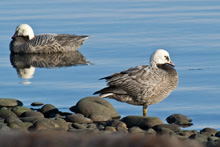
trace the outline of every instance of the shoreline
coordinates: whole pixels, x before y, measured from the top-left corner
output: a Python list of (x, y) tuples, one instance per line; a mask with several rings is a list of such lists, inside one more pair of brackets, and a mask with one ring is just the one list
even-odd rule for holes
[[(199, 146), (220, 146), (220, 132), (214, 128), (204, 128), (200, 131), (187, 129), (187, 127), (193, 125), (191, 119), (186, 116), (179, 114), (174, 114), (166, 118), (167, 123), (162, 122), (160, 118), (149, 116), (146, 117), (142, 116), (126, 116), (122, 118), (110, 103), (103, 99), (96, 97), (87, 97), (82, 99), (74, 106), (69, 109), (74, 112), (62, 112), (57, 108), (51, 104), (43, 104), (39, 102), (32, 103), (32, 108), (24, 107), (22, 102), (16, 99), (8, 99), (0, 98), (0, 135), (1, 141), (6, 135), (17, 137), (25, 136), (30, 139), (31, 136), (47, 136), (47, 133), (56, 131), (53, 139), (52, 135), (48, 140), (54, 139), (61, 134), (67, 139), (68, 137), (73, 138), (86, 135), (90, 136), (88, 140), (90, 141), (94, 141), (100, 138), (100, 141), (108, 140), (108, 136), (110, 135), (109, 141), (114, 141), (111, 136), (117, 136), (125, 141), (127, 140), (122, 138), (132, 138), (135, 136), (140, 139), (144, 136), (152, 139), (150, 140), (160, 140), (162, 143), (165, 139), (170, 141), (166, 142), (177, 142), (181, 144), (193, 144)], [(78, 142), (83, 142), (83, 138), (78, 138)], [(149, 141), (144, 143), (149, 143), (152, 141), (148, 140)], [(36, 106), (41, 108), (37, 109), (36, 110)]]

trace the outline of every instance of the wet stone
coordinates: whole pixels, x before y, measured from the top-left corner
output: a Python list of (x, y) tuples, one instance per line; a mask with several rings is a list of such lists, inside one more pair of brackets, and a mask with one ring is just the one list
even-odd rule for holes
[(21, 117), (20, 119), (24, 122), (30, 122), (34, 124), (36, 122), (45, 118), (37, 117)]
[(87, 127), (88, 128), (94, 129), (97, 128), (96, 124), (90, 123), (92, 124), (88, 124)]
[(87, 125), (85, 124), (73, 123), (72, 126), (73, 128), (80, 129), (86, 129), (87, 127)]
[(39, 120), (34, 123), (32, 129), (38, 130), (53, 129), (60, 128), (60, 125), (56, 122), (52, 120), (44, 118), (45, 119), (41, 119)]
[(199, 134), (194, 134), (190, 136), (189, 139), (193, 139), (203, 144), (206, 144), (208, 140), (206, 136)]
[(17, 107), (13, 107), (12, 110), (17, 116), (21, 116), (21, 114), (27, 111), (31, 111), (31, 109), (23, 106), (15, 106)]
[(166, 118), (166, 121), (170, 124), (174, 124), (178, 125), (182, 127), (188, 127), (194, 124), (190, 122), (193, 121), (188, 117), (184, 115), (180, 114), (172, 114), (174, 115), (170, 115), (170, 116)]
[(198, 134), (199, 133), (195, 130), (180, 130), (177, 134), (181, 136), (188, 137), (194, 134)]
[(42, 106), (44, 104), (40, 102), (34, 102), (30, 104), (32, 105), (30, 106)]
[(11, 130), (6, 124), (2, 123), (0, 123), (0, 131), (7, 131)]
[(146, 130), (146, 133), (151, 134), (156, 134), (157, 133), (154, 129), (150, 128)]
[(13, 123), (9, 123), (8, 126), (12, 129), (26, 130), (27, 130), (27, 129), (23, 122), (11, 122)]
[(40, 111), (44, 114), (45, 117), (51, 117), (56, 115), (59, 111), (56, 107), (50, 104), (45, 104), (41, 109)]
[(157, 130), (157, 134), (164, 135), (170, 135), (170, 136), (174, 135), (174, 134), (173, 130), (172, 130), (168, 128), (162, 128), (164, 127), (160, 128)]
[(220, 138), (220, 131), (219, 131), (217, 132), (216, 132), (215, 136)]
[(18, 122), (18, 123), (22, 122), (18, 117), (12, 116), (7, 116), (9, 117), (5, 118), (5, 123), (10, 124), (11, 123)]
[(17, 115), (13, 112), (9, 110), (2, 108), (4, 109), (0, 109), (0, 117), (3, 118), (7, 118), (8, 116), (12, 116), (17, 117)]
[(129, 129), (130, 128), (136, 126), (142, 128), (140, 129), (145, 129), (152, 128), (152, 127), (157, 125), (159, 124), (163, 124), (162, 120), (160, 118), (156, 117), (152, 117), (138, 116), (128, 116), (121, 119), (121, 121), (125, 123)]
[(28, 111), (24, 112), (21, 116), (22, 117), (33, 117), (44, 118), (44, 116), (41, 112), (33, 111)]
[(200, 134), (205, 135), (208, 137), (211, 136), (215, 136), (215, 135), (218, 131), (218, 130), (211, 128), (205, 128), (201, 130), (200, 133)]
[(76, 113), (80, 113), (84, 115), (84, 116), (89, 118), (93, 120), (94, 122), (98, 122), (107, 121), (113, 118), (120, 118), (120, 116), (113, 106), (107, 101), (102, 98), (98, 97), (88, 97), (81, 99), (76, 105), (76, 106), (71, 107), (70, 110)]
[(67, 115), (66, 117), (66, 121), (78, 123), (90, 123), (94, 122), (90, 119), (85, 117), (81, 114), (74, 114), (70, 115)]
[(113, 132), (116, 132), (116, 128), (111, 126), (107, 126), (106, 128), (105, 126), (105, 130)]
[(166, 128), (172, 130), (174, 132), (176, 132), (180, 130), (180, 127), (174, 124), (161, 124), (154, 126), (153, 129), (158, 132), (161, 128)]
[(114, 119), (107, 122), (108, 127), (109, 126), (112, 126), (116, 128), (118, 131), (123, 130), (127, 130), (127, 125), (123, 122), (117, 119)]
[(129, 133), (134, 134), (138, 134), (136, 133), (140, 134), (144, 134), (145, 132), (145, 131), (138, 127), (132, 127), (130, 128), (129, 129)]
[(17, 106), (21, 106), (24, 104), (22, 102), (16, 99), (4, 98), (0, 98), (0, 107), (10, 107)]

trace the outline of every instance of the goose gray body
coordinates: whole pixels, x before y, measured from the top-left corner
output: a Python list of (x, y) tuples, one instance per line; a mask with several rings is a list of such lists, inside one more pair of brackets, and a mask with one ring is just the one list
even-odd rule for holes
[(81, 36), (66, 34), (46, 34), (34, 35), (32, 28), (29, 25), (25, 24), (20, 24), (16, 29), (15, 33), (12, 38), (12, 40), (10, 44), (10, 49), (12, 53), (51, 53), (62, 52), (75, 51), (90, 37), (88, 36)]
[[(130, 68), (127, 70), (102, 78), (106, 80), (108, 87), (101, 89), (93, 94), (100, 94), (100, 97), (104, 97), (111, 98), (115, 99), (121, 102), (124, 102), (135, 105), (143, 105), (146, 109), (148, 105), (158, 103), (164, 99), (177, 87), (178, 83), (178, 75), (176, 71), (173, 67), (167, 64), (175, 65), (171, 61), (168, 53), (164, 50), (158, 50), (151, 56), (156, 56), (161, 53), (160, 58), (165, 58), (161, 60), (157, 57), (151, 57), (151, 66), (146, 65), (142, 65)], [(166, 53), (165, 55), (162, 53)]]

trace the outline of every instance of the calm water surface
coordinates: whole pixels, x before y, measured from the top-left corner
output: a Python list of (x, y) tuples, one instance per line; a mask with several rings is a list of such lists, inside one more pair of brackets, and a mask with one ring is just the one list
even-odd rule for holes
[[(164, 121), (167, 116), (176, 113), (180, 113), (188, 116), (192, 119), (194, 124), (190, 129), (200, 129), (206, 127), (212, 127), (220, 129), (220, 66), (220, 61), (219, 57), (220, 53), (220, 4), (219, 0), (204, 1), (200, 0), (135, 0), (128, 1), (122, 0), (115, 2), (108, 0), (101, 1), (97, 0), (89, 1), (80, 0), (46, 1), (41, 0), (37, 1), (22, 0), (18, 1), (9, 0), (4, 2), (0, 1), (0, 74), (0, 97), (5, 98), (16, 98), (22, 101), (25, 106), (29, 106), (34, 101), (53, 104), (63, 111), (69, 111), (68, 108), (76, 104), (80, 99), (88, 96), (92, 96), (93, 92), (105, 86), (105, 81), (97, 80), (100, 78), (136, 65), (149, 64), (149, 58), (152, 52), (159, 48), (163, 48), (168, 50), (179, 74), (179, 84), (177, 89), (165, 100), (157, 104), (149, 106), (148, 115), (160, 117)], [(48, 68), (39, 65), (28, 70), (17, 69), (12, 66), (15, 64), (10, 62), (10, 56), (9, 45), (16, 26), (22, 23), (27, 23), (32, 26), (36, 34), (43, 33), (67, 33), (81, 35), (93, 35), (79, 50), (80, 53), (89, 64), (71, 64), (60, 67), (54, 65)], [(118, 102), (114, 100), (107, 99), (116, 109), (122, 116), (133, 115), (142, 115), (142, 107)], [(23, 73), (30, 73), (24, 78), (18, 77)], [(47, 58), (45, 57), (38, 57), (36, 62)]]

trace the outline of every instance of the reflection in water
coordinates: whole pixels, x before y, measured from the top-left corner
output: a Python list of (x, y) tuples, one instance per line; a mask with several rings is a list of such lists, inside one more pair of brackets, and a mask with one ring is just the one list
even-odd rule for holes
[(48, 68), (63, 67), (81, 65), (87, 65), (91, 63), (85, 59), (87, 58), (85, 58), (79, 51), (76, 51), (72, 52), (59, 53), (49, 54), (11, 54), (10, 56), (10, 60), (12, 65), (16, 70), (19, 77), (26, 80), (21, 84), (30, 84), (31, 82), (27, 81), (33, 77), (35, 71), (35, 67), (42, 68)]

